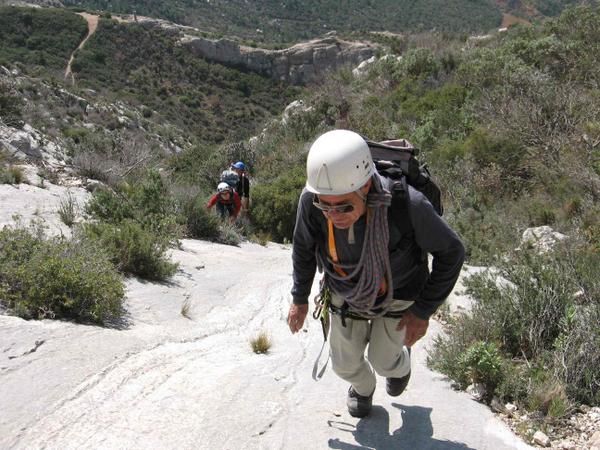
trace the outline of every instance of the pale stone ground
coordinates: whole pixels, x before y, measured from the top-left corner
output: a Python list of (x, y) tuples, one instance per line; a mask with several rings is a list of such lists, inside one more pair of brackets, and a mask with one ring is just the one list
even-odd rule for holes
[[(433, 321), (429, 335), (414, 348), (413, 375), (408, 389), (400, 398), (388, 398), (381, 378), (375, 394), (372, 416), (361, 420), (350, 417), (345, 406), (346, 386), (329, 368), (320, 382), (312, 381), (311, 368), (323, 341), (320, 325), (310, 318), (302, 332), (292, 337), (286, 324), (291, 278), (291, 248), (275, 244), (265, 247), (245, 242), (240, 248), (184, 239), (182, 248), (171, 253), (181, 267), (170, 283), (152, 283), (131, 279), (127, 280), (127, 321), (117, 327), (105, 328), (48, 320), (32, 322), (0, 314), (0, 448), (5, 449), (338, 449), (505, 449), (528, 448), (485, 406), (474, 401), (467, 394), (453, 391), (445, 378), (425, 367), (426, 349), (442, 327)], [(9, 186), (0, 184), (0, 223), (7, 224), (14, 213), (47, 219), (51, 229), (66, 232), (54, 212), (67, 189), (55, 185), (43, 190), (31, 185)], [(271, 336), (273, 346), (267, 355), (257, 355), (250, 350), (249, 340), (263, 330)], [(191, 306), (191, 319), (183, 317), (180, 310), (187, 300)], [(452, 306), (466, 302), (460, 294), (451, 298)], [(73, 191), (82, 201), (87, 194), (81, 188)]]

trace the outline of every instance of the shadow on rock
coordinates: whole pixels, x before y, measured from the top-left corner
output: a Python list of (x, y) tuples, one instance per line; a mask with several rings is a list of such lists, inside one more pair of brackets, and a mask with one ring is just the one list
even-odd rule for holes
[(118, 315), (104, 320), (103, 327), (113, 329), (119, 330), (121, 331), (130, 329), (133, 323), (133, 319), (130, 313), (126, 309), (122, 308), (121, 313)]
[(386, 409), (380, 406), (374, 406), (369, 416), (358, 421), (356, 426), (346, 422), (329, 421), (329, 426), (353, 433), (355, 442), (361, 445), (343, 442), (339, 439), (329, 439), (328, 446), (333, 449), (352, 450), (368, 448), (379, 449), (423, 449), (446, 450), (475, 450), (465, 444), (458, 442), (433, 438), (433, 427), (430, 416), (432, 408), (394, 404), (393, 406), (400, 409), (402, 417), (402, 426), (390, 434), (390, 417)]

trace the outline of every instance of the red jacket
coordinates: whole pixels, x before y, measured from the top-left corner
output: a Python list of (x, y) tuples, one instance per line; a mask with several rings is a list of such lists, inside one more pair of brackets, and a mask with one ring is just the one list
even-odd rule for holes
[(206, 207), (211, 208), (218, 202), (225, 205), (234, 204), (234, 209), (232, 217), (237, 218), (238, 215), (241, 208), (241, 203), (240, 198), (237, 192), (233, 191), (232, 193), (233, 195), (230, 194), (230, 198), (228, 201), (224, 201), (221, 197), (221, 194), (219, 193), (214, 194), (209, 200)]

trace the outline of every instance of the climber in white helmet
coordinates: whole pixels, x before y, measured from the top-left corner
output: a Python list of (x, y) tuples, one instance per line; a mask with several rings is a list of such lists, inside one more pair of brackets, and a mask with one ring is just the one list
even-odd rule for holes
[[(348, 411), (354, 418), (369, 415), (376, 384), (376, 374), (386, 378), (386, 392), (392, 396), (399, 396), (407, 386), (411, 372), (410, 348), (426, 334), (429, 319), (450, 293), (458, 277), (464, 258), (464, 247), (457, 235), (440, 216), (421, 192), (408, 186), (406, 209), (394, 215), (392, 209), (392, 180), (376, 172), (368, 144), (359, 134), (346, 130), (334, 130), (321, 135), (311, 146), (307, 159), (307, 182), (299, 201), (293, 240), (293, 300), (288, 313), (288, 325), (293, 334), (302, 329), (308, 310), (308, 299), (317, 267), (324, 272), (319, 299), (329, 299), (325, 306), (329, 309), (331, 322), (329, 337), (332, 366), (335, 373), (350, 384), (347, 396)], [(432, 272), (428, 269), (427, 254), (433, 255)], [(396, 224), (398, 214), (406, 224)]]
[(225, 182), (220, 182), (217, 187), (217, 192), (209, 200), (206, 206), (207, 210), (216, 205), (217, 212), (221, 218), (230, 220), (230, 222), (234, 222), (238, 216), (241, 208), (241, 203), (239, 195), (235, 192), (234, 188)]

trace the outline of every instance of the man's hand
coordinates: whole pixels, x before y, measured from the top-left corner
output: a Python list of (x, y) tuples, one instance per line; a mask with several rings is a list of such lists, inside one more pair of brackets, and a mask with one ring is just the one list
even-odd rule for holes
[(395, 329), (400, 332), (405, 326), (406, 330), (404, 346), (411, 347), (421, 338), (425, 335), (428, 327), (429, 321), (425, 320), (419, 318), (409, 311), (406, 311)]
[(288, 324), (290, 329), (293, 334), (299, 331), (302, 327), (305, 319), (308, 312), (308, 304), (302, 304), (298, 305), (294, 304), (291, 304), (288, 315)]

